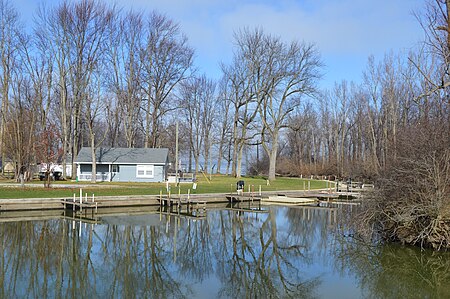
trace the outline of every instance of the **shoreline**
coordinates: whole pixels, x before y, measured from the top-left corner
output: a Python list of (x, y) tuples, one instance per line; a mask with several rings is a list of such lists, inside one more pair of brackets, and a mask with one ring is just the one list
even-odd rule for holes
[[(63, 199), (71, 199), (71, 197), (59, 198), (32, 198), (10, 199), (0, 199), (0, 213), (12, 211), (26, 211), (49, 210), (64, 210)], [(98, 205), (98, 209), (108, 208), (129, 207), (136, 207), (161, 206), (159, 199), (159, 195), (131, 195), (127, 196), (98, 196), (93, 199)], [(298, 190), (276, 191), (269, 191), (261, 192), (261, 196), (265, 197), (282, 194), (287, 196), (304, 197), (314, 197), (324, 193), (327, 189), (317, 189), (308, 191)], [(203, 194), (189, 194), (190, 200), (199, 200), (204, 201), (208, 204), (217, 203), (228, 203), (227, 195), (231, 193), (207, 193)], [(251, 201), (252, 196), (259, 197), (259, 193), (251, 193), (245, 192), (242, 196)], [(181, 200), (186, 201), (188, 194), (181, 194)], [(170, 198), (174, 200), (179, 200), (178, 195), (174, 195)], [(92, 198), (88, 197), (86, 202), (91, 202)], [(80, 198), (76, 196), (76, 201)], [(165, 194), (162, 198), (166, 198)]]

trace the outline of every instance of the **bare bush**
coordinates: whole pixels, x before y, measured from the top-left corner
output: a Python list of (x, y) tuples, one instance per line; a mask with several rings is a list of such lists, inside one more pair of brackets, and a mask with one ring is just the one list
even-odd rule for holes
[(392, 166), (384, 173), (378, 183), (381, 188), (374, 194), (373, 199), (368, 200), (361, 213), (356, 217), (360, 220), (356, 223), (359, 234), (372, 237), (374, 233), (385, 240), (426, 247), (430, 247), (437, 250), (450, 250), (450, 147), (446, 130), (439, 130), (437, 125), (427, 128), (417, 128), (408, 130), (403, 136), (401, 141), (402, 149), (397, 160), (392, 162)]

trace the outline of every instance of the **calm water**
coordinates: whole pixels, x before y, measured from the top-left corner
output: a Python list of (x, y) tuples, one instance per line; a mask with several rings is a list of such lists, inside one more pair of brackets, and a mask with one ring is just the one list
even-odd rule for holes
[(1, 223), (0, 298), (290, 298), (450, 298), (450, 256), (396, 246), (368, 246), (344, 236), (339, 226), (339, 220), (350, 212), (346, 206), (344, 210), (319, 208), (252, 207), (258, 211), (238, 211), (226, 209), (208, 210), (204, 217), (175, 216), (156, 212), (143, 215), (118, 215), (104, 216), (95, 224), (59, 218), (44, 220)]

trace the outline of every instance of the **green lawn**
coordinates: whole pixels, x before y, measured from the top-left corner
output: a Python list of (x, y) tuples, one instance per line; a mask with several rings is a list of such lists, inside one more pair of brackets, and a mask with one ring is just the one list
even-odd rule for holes
[[(67, 197), (79, 192), (79, 187), (72, 187), (78, 185), (86, 185), (86, 182), (53, 182), (51, 188), (33, 187), (29, 184), (25, 184), (25, 188), (13, 183), (9, 186), (0, 187), (0, 198), (44, 198)], [(160, 193), (166, 194), (166, 183), (104, 183), (89, 184), (89, 187), (83, 187), (83, 193), (87, 192), (90, 197), (93, 193), (97, 196), (114, 196), (137, 195), (156, 195)], [(217, 176), (212, 176), (211, 182), (202, 176), (198, 178), (196, 190), (193, 190), (193, 183), (182, 183), (179, 188), (172, 183), (170, 187), (172, 194), (186, 194), (189, 188), (191, 193), (197, 194), (212, 193), (227, 193), (236, 191), (236, 183), (238, 179), (229, 176), (219, 175)], [(308, 180), (296, 178), (278, 178), (268, 186), (265, 179), (260, 177), (245, 177), (241, 178), (245, 183), (245, 192), (248, 192), (249, 188), (254, 192), (258, 192), (260, 187), (262, 191), (303, 190), (304, 186), (308, 190)], [(326, 188), (326, 182), (322, 181), (310, 180), (310, 189)], [(33, 184), (43, 184), (42, 182), (34, 181)], [(65, 186), (70, 184), (71, 187)]]

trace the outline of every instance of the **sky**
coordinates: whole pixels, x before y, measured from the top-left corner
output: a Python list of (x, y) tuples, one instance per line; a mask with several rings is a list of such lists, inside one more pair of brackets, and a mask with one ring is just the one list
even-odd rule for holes
[[(266, 32), (280, 37), (287, 42), (295, 40), (313, 43), (317, 46), (325, 66), (323, 70), (324, 75), (319, 87), (331, 89), (335, 82), (348, 81), (361, 82), (362, 74), (367, 64), (368, 56), (373, 55), (379, 62), (387, 52), (406, 52), (417, 46), (423, 37), (423, 32), (412, 12), (424, 10), (424, 0), (118, 0), (105, 2), (115, 3), (120, 7), (146, 13), (156, 10), (180, 24), (181, 29), (188, 38), (190, 44), (195, 50), (195, 63), (200, 74), (205, 73), (209, 78), (219, 79), (221, 74), (220, 62), (229, 63), (233, 54), (233, 33), (243, 27), (261, 28)], [(14, 0), (13, 3), (23, 17), (26, 23), (31, 23), (33, 13), (38, 6), (39, 0)], [(47, 6), (57, 4), (60, 0), (43, 0)]]

